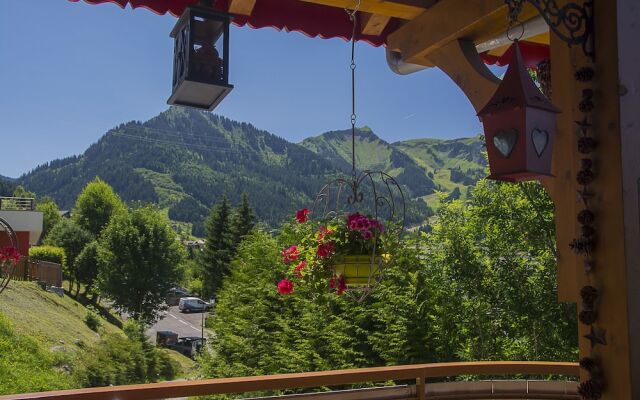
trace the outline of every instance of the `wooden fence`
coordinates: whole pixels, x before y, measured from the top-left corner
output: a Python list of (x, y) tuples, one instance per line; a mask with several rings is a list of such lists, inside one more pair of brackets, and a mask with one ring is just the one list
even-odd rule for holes
[(62, 271), (62, 266), (59, 264), (43, 261), (32, 261), (26, 258), (24, 258), (15, 268), (12, 277), (12, 279), (20, 281), (33, 281), (44, 282), (46, 285), (51, 286), (62, 287), (63, 276)]

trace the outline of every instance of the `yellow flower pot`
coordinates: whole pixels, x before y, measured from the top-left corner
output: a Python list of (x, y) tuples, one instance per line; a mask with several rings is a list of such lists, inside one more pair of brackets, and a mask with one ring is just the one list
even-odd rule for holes
[(349, 286), (365, 286), (376, 282), (377, 276), (380, 272), (380, 269), (383, 257), (377, 256), (374, 257), (372, 263), (372, 257), (368, 255), (350, 255), (344, 256), (333, 267), (334, 271), (337, 276), (344, 276), (346, 284)]

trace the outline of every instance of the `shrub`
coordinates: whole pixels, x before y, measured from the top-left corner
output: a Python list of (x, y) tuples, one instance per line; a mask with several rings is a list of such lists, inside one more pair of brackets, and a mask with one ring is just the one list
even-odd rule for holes
[(97, 332), (100, 327), (101, 327), (102, 323), (100, 317), (96, 311), (91, 307), (89, 307), (84, 318), (84, 322), (89, 328), (95, 332)]
[(64, 249), (60, 247), (50, 246), (47, 245), (43, 246), (30, 247), (29, 251), (29, 255), (30, 259), (38, 261), (45, 261), (59, 264), (65, 267), (66, 263), (66, 258)]
[(130, 323), (126, 323), (125, 328), (126, 337), (120, 334), (108, 334), (94, 347), (83, 353), (80, 363), (76, 371), (76, 378), (84, 386), (92, 387), (152, 382), (174, 379), (180, 368), (178, 364), (172, 360), (162, 351), (151, 345), (144, 336), (142, 326)]

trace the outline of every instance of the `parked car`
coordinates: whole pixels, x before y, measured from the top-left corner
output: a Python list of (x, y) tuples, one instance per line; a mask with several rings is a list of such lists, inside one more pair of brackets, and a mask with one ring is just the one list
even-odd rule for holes
[(194, 358), (197, 353), (201, 352), (206, 343), (206, 339), (199, 337), (182, 337), (178, 339), (177, 343), (172, 343), (165, 346), (168, 348), (177, 351), (186, 356), (192, 358)]
[(179, 302), (180, 298), (187, 297), (191, 297), (192, 295), (185, 289), (177, 287), (173, 287), (175, 288), (171, 288), (167, 294), (167, 304), (170, 306), (174, 306), (179, 304)]
[(180, 311), (186, 313), (194, 311), (198, 312), (207, 311), (212, 308), (212, 304), (195, 297), (184, 297), (179, 300), (178, 307)]

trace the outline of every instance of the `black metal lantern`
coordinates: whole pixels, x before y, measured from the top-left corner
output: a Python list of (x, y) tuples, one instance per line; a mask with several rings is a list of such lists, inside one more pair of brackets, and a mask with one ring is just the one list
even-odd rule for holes
[(229, 55), (229, 27), (232, 16), (225, 13), (221, 13), (210, 8), (192, 6), (187, 8), (178, 21), (172, 31), (170, 36), (175, 39), (172, 95), (168, 100), (169, 105), (180, 105), (210, 110), (215, 108), (234, 87), (228, 83)]

